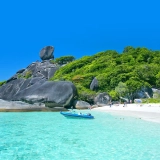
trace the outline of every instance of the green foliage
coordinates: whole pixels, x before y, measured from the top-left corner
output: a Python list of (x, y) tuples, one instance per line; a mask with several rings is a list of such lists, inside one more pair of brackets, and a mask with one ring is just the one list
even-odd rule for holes
[(32, 71), (27, 71), (25, 74), (25, 75), (19, 73), (17, 76), (17, 78), (22, 78), (27, 79), (31, 77), (32, 75)]
[(137, 80), (133, 78), (130, 78), (130, 79), (126, 81), (127, 90), (129, 90), (127, 92), (131, 94), (139, 90), (140, 90), (143, 85), (143, 82)]
[(159, 88), (160, 87), (160, 70), (156, 76), (156, 84)]
[(50, 63), (55, 64), (55, 60), (51, 59), (53, 60), (50, 60)]
[(109, 94), (112, 98), (112, 101), (115, 101), (119, 99), (118, 93), (114, 90), (111, 90), (109, 93)]
[(89, 102), (90, 104), (94, 104), (94, 98), (96, 95), (96, 93), (94, 93), (87, 91), (81, 91), (81, 93), (80, 91), (78, 95), (79, 97), (78, 96), (79, 100), (81, 100)]
[(66, 64), (75, 60), (75, 57), (71, 56), (63, 56), (59, 58), (57, 58), (53, 61), (52, 59), (52, 63), (54, 63), (54, 62), (59, 64), (60, 65)]
[[(136, 48), (129, 46), (124, 49), (123, 54), (119, 54), (115, 51), (110, 50), (106, 51), (100, 52), (92, 56), (85, 56), (80, 59), (72, 61), (59, 69), (55, 74), (50, 80), (67, 80), (71, 81), (75, 84), (78, 89), (79, 94), (82, 99), (88, 99), (84, 97), (87, 97), (88, 95), (92, 95), (89, 88), (94, 76), (98, 79), (99, 88), (95, 91), (100, 92), (106, 92), (110, 93), (115, 100), (116, 100), (118, 96), (126, 94), (130, 97), (135, 96), (132, 94), (142, 87), (146, 86), (155, 87), (160, 87), (160, 51), (153, 51), (146, 48)], [(56, 59), (56, 62), (62, 64), (67, 62), (64, 57), (59, 60), (60, 59)], [(120, 91), (119, 83), (124, 84), (124, 90)]]
[(23, 78), (25, 77), (21, 74), (18, 74), (17, 77), (19, 78)]
[(30, 78), (32, 76), (32, 72), (31, 71), (27, 71), (24, 77), (26, 79)]
[(131, 46), (128, 46), (124, 48), (123, 53), (129, 53), (127, 52), (132, 53), (135, 51), (135, 50), (136, 49)]
[(127, 95), (129, 99), (133, 100), (134, 96), (134, 92), (135, 93), (143, 87), (145, 87), (143, 82), (142, 81), (138, 81), (137, 79), (132, 77), (131, 79), (130, 77), (130, 79), (126, 81), (127, 90), (126, 95)]
[(5, 81), (1, 81), (0, 83), (0, 87), (1, 86), (7, 82)]
[(89, 102), (91, 104), (95, 103), (94, 102), (94, 97), (96, 96), (96, 92), (94, 91), (90, 91), (92, 90), (87, 89), (81, 85), (80, 84), (76, 84), (76, 87), (78, 91), (78, 99), (81, 100)]
[(156, 75), (158, 74), (160, 67), (159, 65), (155, 64), (151, 63), (153, 64), (142, 64), (136, 67), (134, 71), (135, 71), (135, 75), (140, 79), (149, 83), (150, 85), (151, 83), (154, 87), (156, 84), (156, 79), (157, 79)]
[(142, 99), (142, 103), (160, 103), (160, 98), (158, 99), (153, 98), (149, 98), (147, 99)]
[(120, 97), (126, 95), (127, 91), (128, 93), (128, 88), (126, 84), (122, 82), (119, 82), (118, 86), (115, 88), (115, 90), (118, 94)]

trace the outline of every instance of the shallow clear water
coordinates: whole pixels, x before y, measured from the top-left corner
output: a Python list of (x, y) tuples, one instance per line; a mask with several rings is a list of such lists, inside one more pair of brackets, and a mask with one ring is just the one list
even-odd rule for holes
[(140, 119), (118, 116), (112, 116), (106, 113), (91, 111), (91, 112), (96, 118), (92, 120), (88, 119), (69, 119), (64, 117), (58, 113), (52, 112), (9, 113), (0, 113), (0, 159), (5, 160), (75, 160), (148, 160), (156, 160), (160, 159), (160, 124), (151, 122), (144, 121)]

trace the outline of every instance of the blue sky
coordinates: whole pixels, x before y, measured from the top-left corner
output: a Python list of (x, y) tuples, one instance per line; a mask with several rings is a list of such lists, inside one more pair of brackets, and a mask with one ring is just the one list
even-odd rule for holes
[(40, 60), (39, 56), (39, 52), (45, 45), (53, 45), (55, 48), (54, 56), (56, 58), (61, 56), (72, 55), (78, 58), (87, 55), (92, 55), (98, 52), (111, 49), (122, 52), (124, 47), (130, 45), (136, 47), (146, 47), (153, 50), (160, 50), (160, 31), (159, 8), (160, 4), (159, 0), (111, 0), (113, 1), (105, 0), (34, 0), (6, 0), (0, 2), (1, 9), (0, 10), (0, 81), (8, 79), (20, 69), (24, 68), (36, 60)]

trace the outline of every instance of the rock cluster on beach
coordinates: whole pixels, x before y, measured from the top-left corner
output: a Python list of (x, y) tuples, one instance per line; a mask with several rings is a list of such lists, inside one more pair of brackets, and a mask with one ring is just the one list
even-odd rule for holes
[(6, 100), (9, 101), (24, 101), (30, 103), (47, 103), (45, 104), (49, 106), (52, 107), (60, 106), (64, 107), (66, 106), (70, 106), (73, 99), (77, 94), (76, 88), (72, 82), (66, 81), (48, 81), (54, 74), (57, 70), (59, 67), (55, 64), (51, 63), (49, 59), (53, 58), (53, 52), (54, 48), (52, 46), (48, 46), (44, 48), (40, 51), (40, 56), (43, 61), (41, 62), (34, 62), (31, 64), (26, 68), (20, 70), (13, 76), (9, 79), (7, 81), (4, 85), (0, 87), (0, 99)]
[(94, 99), (94, 103), (99, 106), (104, 106), (108, 104), (109, 104), (110, 100), (111, 102), (111, 97), (105, 92), (103, 93), (99, 93)]
[(74, 103), (76, 109), (86, 109), (91, 108), (91, 105), (87, 102), (83, 101), (79, 100), (81, 101), (75, 101), (75, 105)]

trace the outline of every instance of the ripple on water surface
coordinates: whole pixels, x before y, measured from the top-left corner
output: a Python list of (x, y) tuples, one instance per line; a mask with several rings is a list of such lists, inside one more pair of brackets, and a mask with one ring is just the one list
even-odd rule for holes
[(154, 159), (156, 160), (160, 159), (160, 154), (159, 150), (160, 146), (160, 124), (151, 122), (144, 121), (139, 119), (119, 116), (112, 116), (106, 113), (91, 111), (96, 118), (92, 120), (80, 119), (69, 119), (64, 117), (58, 113), (50, 112), (14, 113), (0, 113), (0, 159), (7, 160), (48, 160), (52, 159), (57, 160), (104, 160), (108, 159), (117, 160), (139, 160)]

